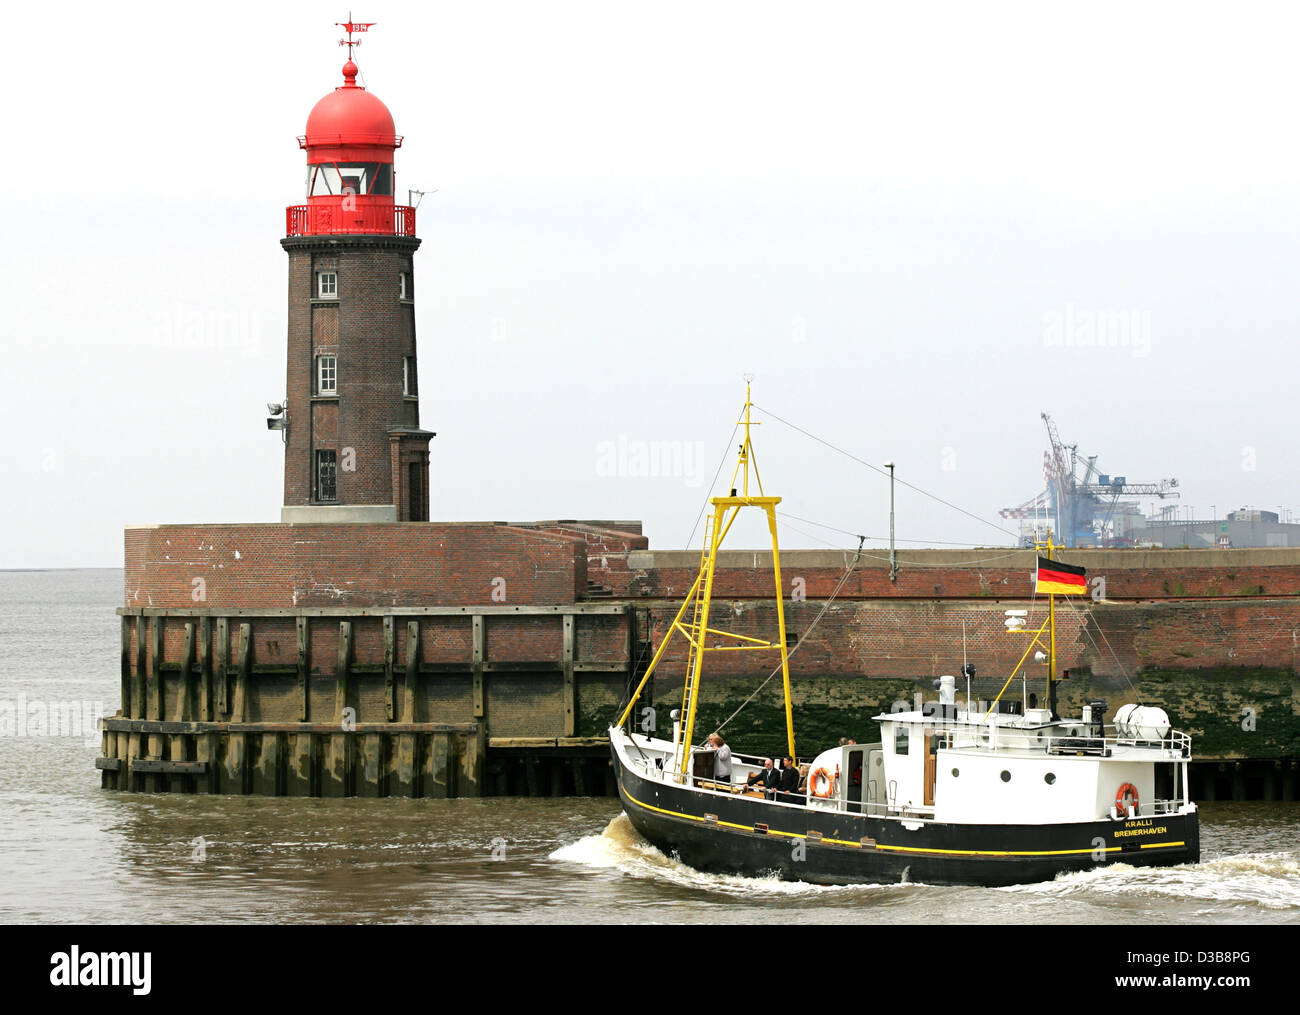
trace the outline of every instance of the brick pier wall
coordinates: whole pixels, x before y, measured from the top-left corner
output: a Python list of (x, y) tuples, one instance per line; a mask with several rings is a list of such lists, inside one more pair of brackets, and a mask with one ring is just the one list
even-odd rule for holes
[[(305, 708), (313, 717), (335, 694), (340, 622), (350, 616), (356, 693), (363, 719), (377, 721), (386, 648), (378, 610), (395, 615), (395, 657), (405, 659), (406, 610), (445, 610), (457, 614), (419, 618), (417, 711), (421, 722), (483, 722), (489, 737), (598, 737), (617, 709), (632, 670), (658, 646), (696, 572), (698, 551), (651, 552), (637, 522), (564, 520), (512, 524), (178, 525), (127, 529), (126, 610), (169, 614), (160, 623), (160, 657), (167, 666), (183, 656), (187, 625), (229, 617), (228, 660), (235, 666), (235, 623), (251, 618), (249, 716), (286, 722)], [(1058, 658), (1073, 675), (1061, 688), (1063, 706), (1073, 710), (1090, 696), (1163, 704), (1195, 738), (1202, 757), (1287, 757), (1300, 753), (1300, 550), (1091, 551), (1068, 554), (1105, 582), (1105, 599), (1058, 599)], [(1003, 631), (1003, 610), (1032, 605), (1030, 551), (911, 551), (901, 555), (898, 582), (889, 582), (887, 561), (873, 551), (858, 560), (833, 603), (826, 602), (854, 555), (796, 550), (782, 555), (787, 624), (796, 647), (791, 666), (801, 725), (813, 740), (866, 730), (865, 718), (896, 700), (931, 694), (935, 676), (959, 673), (964, 651), (986, 682), (1014, 667), (1026, 642)], [(770, 640), (777, 634), (767, 553), (731, 550), (719, 562), (711, 625)], [(709, 656), (701, 720), (722, 721), (775, 667), (775, 653), (725, 653)], [(780, 739), (779, 679), (771, 682), (745, 713), (756, 745)], [(655, 682), (656, 701), (665, 706), (679, 697), (684, 656), (680, 643), (667, 653)], [(305, 688), (292, 675), (297, 657), (294, 614), (313, 610), (309, 631)], [(584, 611), (597, 603), (618, 608), (608, 615), (576, 617), (568, 651), (561, 617), (540, 610)], [(138, 670), (152, 670), (149, 646), (141, 657), (140, 626), (130, 621), (124, 647)], [(1255, 730), (1241, 726), (1247, 708), (1258, 718)], [(473, 615), (478, 614), (481, 643), (476, 656)]]

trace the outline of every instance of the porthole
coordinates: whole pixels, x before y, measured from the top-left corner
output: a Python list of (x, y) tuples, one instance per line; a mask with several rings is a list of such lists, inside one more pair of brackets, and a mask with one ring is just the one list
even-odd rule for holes
[(1009, 782), (1011, 778), (1011, 773), (1007, 770), (1002, 770), (1000, 777), (1003, 782)]
[(952, 777), (955, 778), (959, 777), (959, 769), (953, 768), (951, 771)]
[(1049, 772), (1045, 774), (1044, 781), (1049, 785), (1054, 785), (1056, 778), (1054, 773)]

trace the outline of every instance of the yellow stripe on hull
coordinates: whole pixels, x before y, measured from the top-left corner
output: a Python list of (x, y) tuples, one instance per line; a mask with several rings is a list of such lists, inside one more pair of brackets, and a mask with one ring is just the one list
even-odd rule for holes
[[(1018, 857), (1072, 855), (1090, 854), (1097, 851), (1092, 847), (1079, 849), (1030, 851), (962, 850), (876, 844), (875, 849), (904, 853), (962, 856)], [(670, 810), (641, 802), (624, 789), (624, 793), (631, 802), (644, 809), (669, 816), (704, 823), (704, 817)], [(823, 837), (819, 842), (862, 848), (862, 844), (857, 841), (835, 839)], [(1182, 847), (1185, 841), (1142, 844), (1142, 849)], [(764, 835), (804, 839), (805, 834), (769, 829)], [(723, 821), (718, 819), (716, 825), (744, 831), (753, 831), (752, 826)], [(1106, 854), (1122, 852), (1122, 846), (1105, 847)]]

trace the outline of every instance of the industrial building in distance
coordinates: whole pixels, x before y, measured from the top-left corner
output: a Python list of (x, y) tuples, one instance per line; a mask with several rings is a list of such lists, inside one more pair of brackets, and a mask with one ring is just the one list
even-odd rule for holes
[(1098, 455), (1080, 455), (1077, 444), (1064, 444), (1049, 413), (1040, 414), (1046, 426), (1049, 445), (1042, 462), (1046, 489), (1018, 506), (1002, 509), (1001, 517), (1020, 521), (1021, 546), (1033, 546), (1035, 536), (1043, 537), (1049, 528), (1067, 548), (1203, 548), (1300, 547), (1300, 526), (1279, 513), (1244, 507), (1221, 515), (1213, 509), (1210, 518), (1195, 518), (1192, 509), (1179, 510), (1179, 504), (1167, 504), (1154, 514), (1145, 513), (1137, 501), (1120, 498), (1147, 497), (1163, 501), (1179, 499), (1181, 492), (1177, 478), (1132, 482), (1125, 476), (1100, 473), (1097, 467)]

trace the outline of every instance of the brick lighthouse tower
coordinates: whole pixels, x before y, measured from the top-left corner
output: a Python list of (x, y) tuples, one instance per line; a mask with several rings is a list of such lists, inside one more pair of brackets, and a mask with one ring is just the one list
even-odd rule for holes
[(307, 152), (307, 203), (287, 207), (284, 246), (289, 258), (288, 288), (287, 401), (270, 425), (283, 431), (285, 443), (283, 522), (428, 521), (430, 439), (436, 435), (419, 427), (414, 310), (413, 255), (419, 246), (413, 207), (394, 204), (394, 152), (403, 142), (384, 103), (356, 82), (358, 70), (353, 60), (354, 35), (372, 26), (349, 22), (341, 25), (347, 32), (348, 58), (342, 69), (343, 83), (314, 106), (298, 144)]

